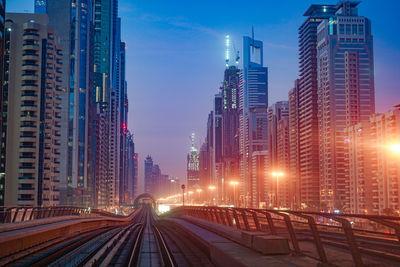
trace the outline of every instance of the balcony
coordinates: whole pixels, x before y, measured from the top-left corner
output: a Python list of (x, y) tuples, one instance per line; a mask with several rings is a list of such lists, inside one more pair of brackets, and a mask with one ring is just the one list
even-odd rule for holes
[(28, 42), (23, 44), (23, 49), (26, 50), (33, 50), (38, 51), (39, 49), (39, 44), (35, 44)]
[(23, 142), (36, 142), (36, 136), (30, 135), (21, 135), (20, 137), (20, 141)]
[(35, 169), (35, 166), (19, 166), (19, 169), (23, 169), (26, 170), (24, 169), (30, 170)]
[(33, 124), (23, 124), (20, 126), (21, 130), (22, 131), (36, 131), (37, 126)]
[(29, 158), (25, 156), (23, 157), (24, 156), (20, 156), (19, 161), (21, 163), (34, 163), (36, 162), (36, 158), (33, 156), (29, 157)]
[(37, 101), (38, 99), (38, 95), (36, 94), (22, 94), (21, 97), (21, 101)]
[(20, 180), (33, 180), (36, 178), (32, 176), (21, 176), (17, 178)]
[[(32, 186), (30, 187), (18, 187), (19, 192), (17, 193), (21, 194), (28, 193), (32, 193), (30, 192), (25, 192), (28, 191), (33, 191), (36, 189)], [(22, 191), (24, 192), (21, 192)]]
[(28, 60), (33, 60), (38, 61), (39, 59), (39, 55), (35, 53), (24, 53), (22, 57), (22, 59), (23, 61)]
[(28, 81), (27, 80), (35, 82), (39, 81), (38, 80), (38, 75), (34, 73), (24, 73), (23, 75), (22, 73), (22, 78), (20, 78), (24, 81)]
[(37, 115), (31, 114), (23, 114), (20, 116), (21, 120), (22, 121), (35, 121), (37, 119)]
[(36, 146), (29, 146), (21, 145), (19, 148), (21, 149), (18, 151), (23, 152), (28, 152), (32, 153), (36, 152)]

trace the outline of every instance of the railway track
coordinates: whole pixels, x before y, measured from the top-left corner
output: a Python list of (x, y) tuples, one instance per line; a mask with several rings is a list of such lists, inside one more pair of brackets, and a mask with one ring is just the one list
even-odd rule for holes
[[(70, 236), (50, 241), (31, 248), (25, 251), (21, 251), (15, 255), (0, 260), (0, 266), (164, 266), (171, 267), (178, 266), (175, 258), (177, 249), (182, 250), (183, 248), (182, 244), (176, 247), (177, 241), (174, 241), (174, 255), (171, 251), (168, 245), (173, 238), (173, 232), (164, 225), (160, 229), (158, 226), (158, 217), (150, 205), (144, 204), (136, 217), (126, 226), (106, 227), (90, 231), (83, 232)], [(194, 266), (188, 261), (183, 261), (179, 259), (179, 266)], [(168, 239), (165, 238), (164, 232), (168, 232)], [(184, 255), (180, 250), (178, 254)], [(186, 248), (185, 253), (189, 253)]]

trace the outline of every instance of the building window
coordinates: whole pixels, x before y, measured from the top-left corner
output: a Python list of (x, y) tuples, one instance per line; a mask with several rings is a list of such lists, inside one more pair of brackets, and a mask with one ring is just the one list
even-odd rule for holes
[(358, 27), (358, 33), (359, 35), (363, 35), (364, 33), (364, 25), (363, 24), (359, 24)]
[(357, 26), (358, 25), (354, 24), (352, 26), (352, 33), (353, 35), (357, 35)]
[(351, 34), (350, 30), (351, 32), (351, 25), (350, 24), (346, 24), (346, 35), (350, 35)]
[(339, 32), (340, 34), (344, 34), (344, 24), (340, 24), (339, 27)]

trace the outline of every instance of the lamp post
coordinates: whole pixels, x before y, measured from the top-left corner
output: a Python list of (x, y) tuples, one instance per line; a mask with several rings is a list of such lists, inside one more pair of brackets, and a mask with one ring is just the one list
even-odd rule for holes
[(201, 201), (201, 195), (202, 189), (197, 189), (196, 191), (198, 194), (199, 204)]
[(190, 200), (192, 204), (193, 202), (192, 198), (191, 200), (190, 197), (190, 195), (193, 194), (193, 191), (188, 191), (188, 193), (187, 198), (189, 203), (189, 198)]
[(210, 196), (211, 200), (210, 201), (210, 205), (212, 203), (213, 205), (213, 192), (216, 188), (216, 187), (211, 185), (211, 186), (208, 187), (208, 188), (210, 191)]
[(182, 206), (184, 206), (184, 201), (185, 189), (185, 185), (183, 184), (181, 185), (182, 193)]
[(233, 197), (234, 206), (236, 206), (236, 186), (240, 183), (236, 181), (231, 181), (230, 184), (231, 186), (232, 184), (234, 192)]
[(279, 181), (279, 177), (285, 175), (281, 172), (273, 172), (272, 175), (276, 177), (276, 181), (275, 194), (275, 207), (279, 208), (278, 197), (278, 193)]

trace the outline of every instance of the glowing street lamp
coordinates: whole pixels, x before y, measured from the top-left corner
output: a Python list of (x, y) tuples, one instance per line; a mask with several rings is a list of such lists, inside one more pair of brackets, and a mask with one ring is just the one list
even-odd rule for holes
[(213, 203), (213, 192), (216, 188), (216, 187), (212, 185), (211, 184), (208, 188), (210, 192), (210, 203), (214, 204)]
[(400, 143), (397, 143), (389, 145), (389, 150), (393, 153), (399, 155), (400, 155)]
[(190, 197), (191, 194), (192, 196), (193, 192), (194, 191), (188, 191), (187, 195), (188, 193), (187, 198), (188, 203), (189, 202), (189, 198), (191, 202), (193, 202), (191, 198)]
[(236, 206), (236, 186), (240, 183), (236, 181), (230, 181), (230, 185), (232, 185), (234, 190), (234, 197), (233, 201), (234, 199), (233, 203), (234, 201), (234, 206)]
[(198, 189), (195, 191), (199, 194), (198, 195), (199, 202), (201, 202), (201, 197), (200, 199), (201, 193), (203, 190), (202, 189)]
[(279, 178), (280, 176), (284, 176), (284, 173), (282, 172), (272, 172), (271, 174), (276, 177), (276, 181), (275, 196), (275, 206), (278, 207), (279, 207), (278, 198), (278, 194)]

